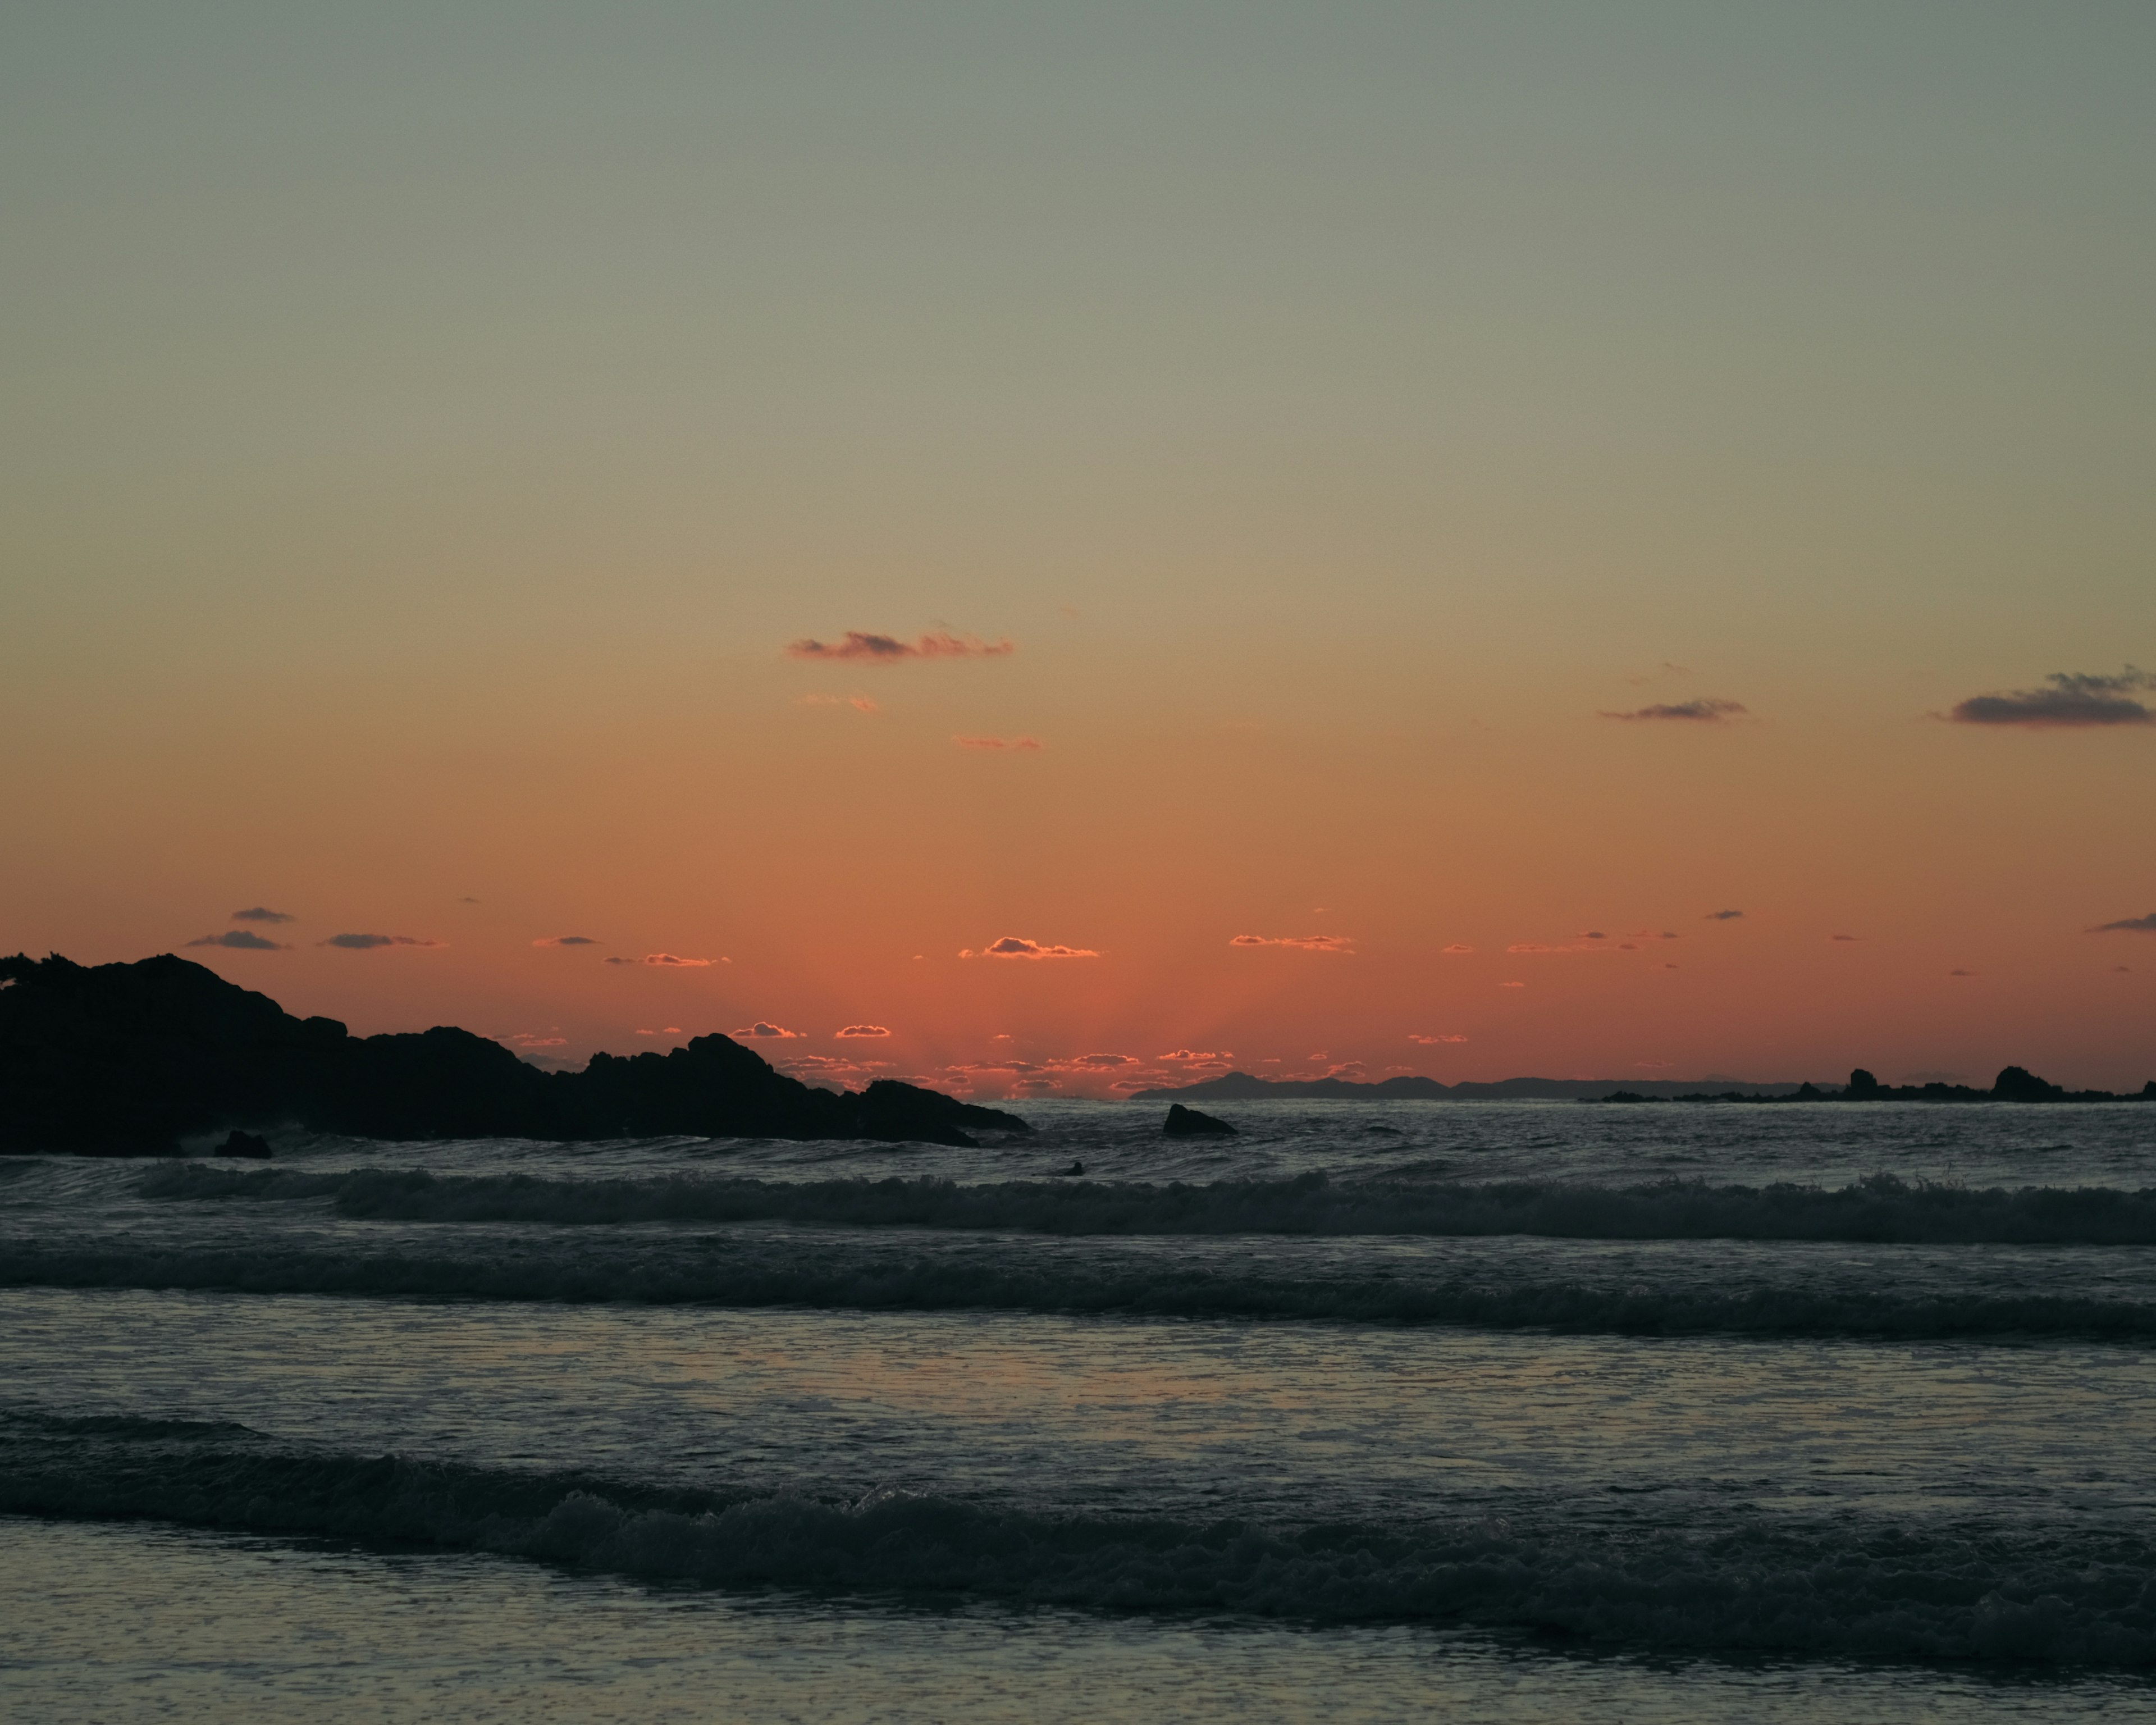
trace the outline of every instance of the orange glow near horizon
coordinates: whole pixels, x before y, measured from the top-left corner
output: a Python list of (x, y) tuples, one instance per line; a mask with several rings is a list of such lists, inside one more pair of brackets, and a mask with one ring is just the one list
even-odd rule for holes
[(2150, 865), (2156, 664), (2156, 362), (2147, 339), (2147, 19), (1753, 10), (1348, 8), (1215, 29), (1158, 13), (920, 18), (686, 8), (598, 33), (520, 18), (436, 33), (311, 12), (269, 33), (145, 11), (121, 32), (48, 8), (15, 32), (7, 80), (15, 151), (0, 472), (0, 947), (103, 963), (170, 951), (362, 1032), (459, 1023), (551, 1062), (765, 1024), (751, 1045), (819, 1082), (901, 1076), (974, 1095), (1115, 1095), (1212, 1073), (1820, 1079), (2031, 1069), (2065, 1084), (2136, 1088), (2156, 1074), (2156, 872)]

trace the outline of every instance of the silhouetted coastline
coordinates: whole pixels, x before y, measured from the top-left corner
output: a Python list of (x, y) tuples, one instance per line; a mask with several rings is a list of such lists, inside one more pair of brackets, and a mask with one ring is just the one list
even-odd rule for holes
[(287, 1127), (404, 1141), (504, 1136), (556, 1141), (672, 1135), (973, 1144), (968, 1130), (1029, 1132), (1019, 1117), (897, 1081), (879, 1079), (860, 1092), (832, 1092), (792, 1079), (726, 1035), (705, 1035), (666, 1054), (594, 1055), (582, 1072), (542, 1072), (495, 1041), (454, 1027), (356, 1039), (336, 1019), (291, 1016), (268, 997), (227, 981), (203, 967), (168, 954), (131, 963), (85, 968), (61, 957), (0, 958), (0, 1153), (174, 1154), (190, 1137)]
[(1491, 1081), (1464, 1081), (1450, 1086), (1424, 1076), (1399, 1076), (1370, 1084), (1334, 1078), (1303, 1081), (1265, 1079), (1239, 1071), (1188, 1086), (1150, 1089), (1133, 1093), (1132, 1101), (1195, 1099), (1212, 1101), (1315, 1100), (1568, 1100), (1610, 1103), (1705, 1102), (1770, 1103), (1832, 1101), (2082, 1103), (2156, 1100), (2156, 1080), (2139, 1091), (2067, 1091), (2015, 1065), (2009, 1065), (1988, 1089), (1937, 1082), (1900, 1086), (1882, 1085), (1866, 1069), (1856, 1069), (1846, 1086), (1823, 1087), (1810, 1081), (1734, 1085), (1712, 1092), (1688, 1082), (1522, 1078)]

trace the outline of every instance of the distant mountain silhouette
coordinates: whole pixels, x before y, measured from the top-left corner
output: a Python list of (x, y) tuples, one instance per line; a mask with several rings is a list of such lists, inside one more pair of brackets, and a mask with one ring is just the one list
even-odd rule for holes
[(1239, 1071), (1185, 1086), (1151, 1089), (1133, 1093), (1132, 1100), (1259, 1101), (1270, 1099), (1328, 1099), (1373, 1101), (1409, 1099), (1455, 1101), (1522, 1099), (1576, 1100), (1623, 1103), (1731, 1101), (1758, 1103), (1845, 1101), (2076, 1102), (2156, 1099), (2156, 1080), (2138, 1092), (2068, 1091), (2017, 1066), (2007, 1066), (1989, 1090), (1938, 1082), (1899, 1086), (1881, 1085), (1871, 1073), (1859, 1067), (1841, 1089), (1823, 1088), (1809, 1081), (1734, 1085), (1708, 1093), (1696, 1082), (1659, 1081), (1565, 1080), (1522, 1077), (1489, 1082), (1466, 1081), (1450, 1086), (1424, 1076), (1398, 1076), (1371, 1084), (1332, 1078), (1305, 1081), (1266, 1080)]
[(595, 1055), (582, 1072), (542, 1073), (498, 1043), (454, 1027), (355, 1039), (334, 1019), (292, 1017), (270, 999), (172, 955), (87, 968), (59, 957), (0, 958), (0, 1153), (172, 1153), (183, 1136), (287, 1125), (390, 1139), (519, 1137), (557, 1140), (678, 1134), (973, 1144), (967, 1129), (1029, 1132), (1019, 1117), (894, 1081), (877, 1081), (859, 1093), (837, 1093), (801, 1084), (724, 1035), (706, 1035), (667, 1054)]
[[(1598, 1099), (1608, 1094), (1617, 1080), (1566, 1080), (1522, 1077), (1491, 1082), (1464, 1081), (1451, 1086), (1422, 1076), (1400, 1076), (1371, 1083), (1332, 1078), (1312, 1080), (1269, 1080), (1238, 1071), (1185, 1086), (1157, 1088), (1134, 1092), (1132, 1100), (1253, 1101), (1271, 1099), (1409, 1100)], [(1696, 1086), (1650, 1081), (1630, 1086), (1656, 1099), (1666, 1099)], [(1746, 1092), (1794, 1091), (1799, 1085), (1794, 1081), (1785, 1084), (1744, 1085)]]

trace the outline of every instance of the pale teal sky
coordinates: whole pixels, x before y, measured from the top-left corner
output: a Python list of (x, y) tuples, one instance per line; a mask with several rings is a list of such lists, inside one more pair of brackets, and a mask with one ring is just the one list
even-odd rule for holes
[[(187, 935), (237, 849), (271, 847), (289, 874), (343, 867), (408, 812), (407, 849), (477, 810), (641, 834), (607, 869), (673, 852), (608, 798), (626, 757), (690, 799), (719, 782), (747, 824), (783, 819), (788, 784), (906, 795), (902, 750), (863, 785), (788, 705), (814, 685), (778, 649), (799, 634), (947, 626), (1020, 642), (1012, 669), (902, 685), (929, 734), (1039, 732), (1044, 778), (1091, 747), (1096, 777), (1028, 814), (1046, 855), (1101, 875), (1088, 841), (1212, 774), (1251, 798), (1337, 795), (1338, 832), (1443, 783), (1486, 831), (1507, 825), (1504, 785), (1606, 791), (1615, 810), (1788, 790), (1738, 835), (1673, 824), (1630, 850), (1633, 896), (1711, 858), (1849, 896), (1877, 860), (1854, 835), (1835, 859), (1796, 857), (1841, 819), (1882, 839), (1902, 915), (1948, 929), (2020, 917), (2030, 941), (2148, 908), (2129, 838), (2151, 736), (1974, 736), (1922, 717), (1971, 694), (2156, 660), (2156, 8), (2145, 4), (991, 6), (13, 4), (0, 24), (0, 713), (14, 737), (0, 791), (46, 819), (0, 865), (1, 947)], [(1594, 714), (1650, 699), (1714, 695), (1753, 710), (1711, 769)], [(1568, 863), (1513, 860), (1448, 893), (1538, 891), (1568, 929)], [(514, 848), (477, 825), (456, 841), (473, 874), (509, 868)], [(1223, 767), (1220, 739), (1260, 734), (1298, 764)], [(1989, 831), (1988, 803), (2045, 807), (2046, 834)], [(170, 881), (137, 888), (110, 854), (162, 848)], [(1910, 784), (1954, 787), (1925, 824)], [(1282, 901), (1335, 896), (1313, 865)], [(1826, 812), (1785, 839), (1789, 797)]]

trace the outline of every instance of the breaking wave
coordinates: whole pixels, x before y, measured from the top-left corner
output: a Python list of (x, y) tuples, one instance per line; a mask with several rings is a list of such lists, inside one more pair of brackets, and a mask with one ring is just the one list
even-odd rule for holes
[(1702, 1334), (1920, 1339), (2059, 1337), (2142, 1344), (2156, 1339), (2156, 1302), (2091, 1296), (1970, 1293), (1964, 1286), (1930, 1291), (1766, 1282), (1736, 1286), (1704, 1277), (1688, 1286), (1620, 1285), (1578, 1279), (1446, 1276), (1443, 1266), (1193, 1265), (1163, 1256), (1093, 1258), (1041, 1254), (1021, 1244), (895, 1241), (874, 1250), (849, 1250), (843, 1236), (584, 1236), (572, 1250), (557, 1237), (474, 1234), (439, 1252), (315, 1243), (208, 1246), (13, 1244), (0, 1262), (0, 1286), (155, 1289), (417, 1299), (932, 1311), (965, 1309), (1164, 1317), (1460, 1325), (1650, 1336)]
[(1490, 1519), (1290, 1527), (1231, 1519), (1201, 1524), (1033, 1512), (888, 1491), (853, 1502), (667, 1490), (599, 1478), (300, 1450), (231, 1425), (0, 1413), (0, 1512), (71, 1519), (152, 1518), (208, 1528), (496, 1554), (654, 1580), (1050, 1603), (1121, 1611), (1225, 1611), (1312, 1621), (1425, 1621), (1559, 1633), (1639, 1648), (1757, 1650), (1902, 1658), (2062, 1662), (2118, 1668), (2156, 1665), (2156, 1551), (2143, 1529), (2046, 1533), (2027, 1527), (1752, 1519), (1710, 1530), (1618, 1535)]
[(1597, 1240), (1722, 1239), (1914, 1244), (2156, 1244), (2156, 1190), (2041, 1187), (1969, 1189), (1876, 1175), (1841, 1189), (1788, 1183), (1757, 1187), (1671, 1181), (1620, 1188), (1524, 1181), (1490, 1184), (1335, 1183), (1317, 1172), (1287, 1179), (1156, 1184), (1063, 1181), (962, 1184), (940, 1178), (860, 1178), (802, 1182), (700, 1177), (577, 1180), (368, 1169), (330, 1173), (228, 1168), (180, 1162), (158, 1168), (141, 1183), (145, 1196), (170, 1199), (323, 1200), (347, 1218), (420, 1222), (515, 1222), (580, 1225), (673, 1221), (759, 1222), (1031, 1232), (1070, 1236), (1250, 1234), (1467, 1236), (1520, 1235)]

